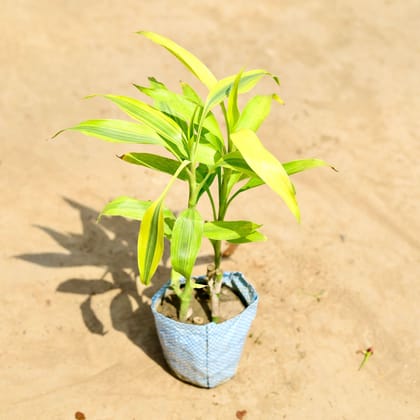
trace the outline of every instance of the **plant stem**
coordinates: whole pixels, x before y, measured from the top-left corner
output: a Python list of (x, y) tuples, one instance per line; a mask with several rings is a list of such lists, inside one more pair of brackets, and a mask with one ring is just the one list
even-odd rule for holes
[[(212, 244), (214, 251), (214, 269), (210, 276), (208, 274), (209, 286), (212, 320), (213, 322), (217, 323), (221, 321), (220, 304), (220, 297), (223, 280), (223, 272), (220, 267), (221, 266), (222, 250), (222, 240), (213, 240)], [(224, 169), (223, 173), (220, 177), (221, 182), (219, 181), (219, 204), (217, 221), (223, 221), (225, 217), (227, 209), (227, 204), (226, 199), (228, 194), (227, 187), (230, 174), (230, 169)]]
[(227, 152), (229, 153), (232, 149), (232, 142), (230, 137), (230, 133), (231, 131), (229, 125), (229, 120), (228, 120), (226, 107), (224, 102), (222, 102), (221, 105), (221, 107), (223, 114), (226, 126), (227, 135), (228, 143)]
[(221, 251), (222, 245), (222, 241), (220, 240), (213, 240), (212, 242), (214, 253), (214, 261), (215, 269), (220, 269), (221, 261), (221, 256), (222, 252)]
[(215, 204), (211, 193), (209, 189), (207, 189), (206, 192), (208, 196), (211, 205), (213, 218), (215, 221), (217, 217)]
[(221, 322), (220, 298), (223, 276), (223, 272), (219, 269), (217, 269), (208, 274), (209, 281), (210, 297), (211, 309), (212, 321), (216, 323)]
[(197, 198), (197, 194), (196, 189), (197, 191), (196, 182), (196, 173), (195, 162), (191, 162), (190, 166), (189, 187), (189, 191), (188, 208), (193, 208), (196, 204)]
[[(191, 277), (186, 278), (185, 285), (180, 294), (178, 291), (178, 296), (180, 300), (179, 321), (184, 322), (188, 319), (194, 287), (194, 279)], [(193, 160), (190, 165), (189, 187), (189, 191), (188, 208), (193, 208), (196, 206), (198, 199), (198, 194), (200, 189), (196, 181), (196, 165)], [(179, 285), (178, 290), (179, 292)]]
[[(219, 204), (217, 220), (222, 222), (224, 219), (227, 208), (226, 207), (224, 198), (226, 189), (226, 177), (222, 175), (222, 182), (220, 183), (219, 194)], [(213, 240), (212, 243), (214, 251), (214, 258), (215, 270), (220, 269), (221, 261), (221, 240)]]
[(188, 313), (190, 308), (190, 304), (194, 287), (193, 280), (192, 278), (188, 278), (190, 279), (186, 279), (186, 282), (183, 290), (180, 296), (180, 307), (179, 318), (181, 322), (185, 322), (186, 321), (189, 314)]
[[(217, 323), (221, 321), (220, 306), (220, 296), (223, 280), (223, 272), (220, 267), (222, 255), (221, 246), (222, 244), (220, 240), (211, 241), (214, 251), (214, 264), (212, 270), (208, 269), (207, 276), (209, 288), (211, 308), (212, 317), (212, 321)], [(223, 221), (229, 204), (228, 197), (230, 190), (228, 186), (231, 174), (231, 170), (227, 168), (219, 168), (217, 173), (218, 183), (218, 210), (217, 221)], [(230, 129), (225, 105), (222, 101), (221, 106), (226, 125), (228, 145), (227, 146), (227, 152), (231, 151), (233, 147), (230, 137)]]

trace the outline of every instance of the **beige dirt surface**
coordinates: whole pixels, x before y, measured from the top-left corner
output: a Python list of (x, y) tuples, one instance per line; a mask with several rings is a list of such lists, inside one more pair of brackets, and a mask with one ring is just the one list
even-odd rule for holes
[[(420, 92), (420, 4), (418, 0), (292, 1), (224, 1), (2, 0), (0, 15), (0, 235), (1, 239), (0, 418), (6, 420), (71, 420), (79, 410), (88, 420), (197, 419), (242, 419), (401, 420), (420, 419), (420, 303), (420, 188)], [(115, 145), (67, 132), (52, 141), (48, 140), (56, 131), (87, 119), (123, 117), (105, 98), (81, 99), (94, 92), (138, 95), (132, 83), (145, 84), (152, 75), (176, 89), (180, 79), (199, 87), (193, 78), (168, 52), (134, 33), (142, 28), (165, 34), (198, 55), (219, 78), (237, 72), (242, 68), (265, 68), (279, 75), (285, 106), (273, 105), (272, 113), (259, 133), (266, 146), (282, 161), (318, 156), (337, 166), (339, 173), (324, 168), (294, 176), (303, 222), (298, 226), (280, 199), (264, 186), (239, 199), (230, 210), (230, 219), (249, 219), (263, 224), (268, 242), (241, 246), (224, 265), (225, 270), (241, 270), (259, 291), (261, 301), (235, 378), (214, 390), (196, 388), (174, 378), (165, 365), (149, 308), (150, 297), (169, 277), (169, 261), (165, 258), (151, 287), (135, 287), (137, 222), (109, 218), (96, 225), (96, 217), (106, 202), (121, 195), (154, 200), (169, 178), (118, 160), (114, 155), (134, 150), (126, 145)], [(180, 211), (185, 200), (184, 184), (176, 184), (166, 203), (173, 211)], [(362, 355), (356, 352), (372, 346), (375, 353), (359, 371)], [(271, 92), (275, 84), (267, 78), (257, 88), (261, 92)], [(205, 271), (207, 248), (203, 249), (197, 274)]]

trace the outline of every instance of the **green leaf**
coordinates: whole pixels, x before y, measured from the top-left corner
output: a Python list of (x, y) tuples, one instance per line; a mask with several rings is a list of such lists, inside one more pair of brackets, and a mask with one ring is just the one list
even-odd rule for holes
[(229, 241), (241, 238), (246, 237), (255, 231), (262, 226), (248, 221), (215, 221), (211, 222), (206, 222), (204, 225), (204, 236), (212, 240), (225, 240)]
[(257, 95), (250, 100), (246, 105), (243, 110), (235, 127), (235, 131), (247, 128), (255, 132), (256, 132), (262, 123), (270, 113), (273, 95)]
[(175, 271), (181, 274), (188, 280), (191, 276), (192, 272), (201, 244), (203, 233), (204, 222), (199, 212), (195, 208), (190, 208), (185, 210), (178, 216), (173, 228), (171, 244), (171, 263)]
[(228, 242), (232, 243), (239, 244), (254, 242), (259, 242), (266, 241), (267, 237), (259, 232), (255, 231), (245, 237), (242, 237), (237, 239), (229, 240)]
[(283, 164), (283, 166), (288, 174), (288, 175), (292, 175), (306, 170), (318, 167), (324, 166), (328, 166), (335, 171), (337, 171), (335, 168), (324, 161), (319, 159), (303, 159), (301, 160), (291, 161)]
[(248, 129), (244, 129), (231, 134), (232, 141), (237, 148), (241, 153), (244, 159), (253, 170), (271, 189), (281, 196), (298, 221), (300, 220), (300, 214), (293, 187), (289, 178), (283, 166), (263, 145), (255, 133)]
[(179, 298), (180, 296), (181, 298), (182, 292), (180, 285), (180, 281), (182, 277), (182, 275), (181, 274), (176, 272), (173, 268), (171, 268), (170, 283), (171, 281), (170, 286), (171, 288)]
[(202, 108), (198, 106), (196, 106), (192, 115), (191, 115), (187, 129), (187, 134), (186, 136), (188, 140), (188, 149), (190, 152), (190, 158), (192, 157), (192, 153), (191, 153), (193, 146), (193, 144), (197, 141), (196, 130), (196, 124), (197, 118), (201, 118), (200, 113), (201, 115), (202, 109)]
[[(239, 151), (229, 153), (224, 156), (222, 166), (242, 172), (246, 176), (250, 177), (249, 181), (236, 192), (235, 195), (255, 187), (265, 184), (265, 183), (250, 167), (243, 158)], [(289, 176), (306, 170), (323, 166), (328, 166), (335, 171), (338, 171), (326, 162), (320, 159), (302, 159), (300, 160), (296, 160), (289, 162), (283, 163), (284, 169)]]
[(138, 240), (138, 264), (141, 283), (149, 285), (152, 278), (158, 266), (163, 254), (164, 242), (164, 228), (163, 205), (163, 198), (160, 198), (151, 204), (144, 214), (139, 233)]
[[(202, 127), (202, 133), (200, 139), (200, 143), (208, 144), (216, 151), (223, 154), (225, 147), (224, 142), (223, 135), (218, 122), (216, 118), (212, 112), (208, 112), (204, 120)], [(201, 111), (204, 112), (203, 108)]]
[[(225, 156), (223, 166), (242, 171), (244, 173), (251, 177), (248, 182), (235, 192), (234, 196), (235, 196), (245, 191), (265, 184), (265, 182), (255, 174), (252, 170), (242, 159), (239, 152), (235, 151)], [(283, 163), (284, 169), (289, 176), (312, 168), (323, 166), (330, 166), (333, 170), (337, 171), (335, 168), (324, 161), (319, 159), (304, 159)]]
[[(200, 189), (198, 196), (198, 200), (207, 190), (208, 193), (210, 188), (213, 183), (214, 179), (216, 176), (216, 171), (214, 171), (208, 176), (207, 177), (205, 182)], [(199, 165), (197, 169), (197, 173), (199, 170), (202, 174), (203, 179), (208, 174), (209, 168), (204, 165)]]
[(177, 121), (182, 120), (184, 127), (191, 118), (197, 105), (185, 97), (169, 90), (168, 90), (164, 84), (159, 82), (153, 78), (148, 78), (151, 84), (150, 88), (134, 85), (138, 90), (152, 98), (154, 101), (154, 107), (167, 115), (169, 115), (176, 121), (178, 125), (183, 126)]
[[(221, 152), (224, 146), (223, 135), (218, 122), (216, 118), (213, 113), (209, 112), (206, 116), (203, 124), (203, 128), (208, 131), (204, 133), (204, 137), (208, 143), (210, 143), (217, 150)], [(202, 110), (204, 106), (203, 102), (197, 92), (190, 86), (186, 82), (181, 82), (183, 93), (186, 98), (200, 106)]]
[[(149, 78), (151, 84), (150, 88), (133, 85), (139, 90), (154, 99), (154, 107), (158, 109), (167, 115), (171, 116), (174, 121), (183, 129), (185, 134), (187, 131), (187, 126), (189, 126), (193, 116), (198, 111), (204, 110), (202, 104), (198, 103), (187, 96), (180, 95), (167, 89), (165, 85), (153, 78)], [(212, 113), (208, 113), (205, 118), (203, 124), (203, 138), (199, 141), (205, 141), (212, 145), (214, 149), (220, 152), (223, 150), (223, 136), (217, 121)]]
[(234, 170), (240, 172), (245, 175), (251, 177), (256, 175), (238, 150), (228, 153), (224, 155), (223, 160), (221, 164), (223, 166)]
[(190, 162), (186, 159), (179, 167), (158, 199), (151, 204), (149, 208), (145, 211), (140, 228), (138, 239), (138, 263), (140, 279), (144, 284), (148, 285), (156, 270), (163, 254), (164, 238), (164, 221), (163, 200), (179, 174)]
[[(151, 201), (147, 201), (139, 200), (125, 196), (121, 196), (106, 204), (98, 217), (98, 223), (102, 216), (119, 216), (135, 220), (142, 221), (146, 210), (152, 205)], [(175, 216), (167, 207), (163, 208), (164, 224), (164, 232), (166, 237), (170, 237), (172, 232), (172, 227), (175, 220)]]
[(80, 132), (86, 135), (96, 137), (109, 142), (124, 143), (147, 144), (153, 144), (164, 145), (165, 143), (161, 138), (154, 130), (147, 126), (122, 120), (104, 119), (106, 120), (90, 120), (82, 122), (72, 127), (60, 131), (53, 136), (54, 137), (66, 130), (72, 130)]
[(215, 166), (216, 159), (217, 153), (212, 146), (204, 144), (199, 143), (197, 146), (196, 156), (195, 157), (197, 162), (198, 162), (210, 167)]
[[(226, 189), (227, 193), (228, 197), (229, 196), (234, 186), (239, 182), (249, 177), (241, 172), (234, 171), (230, 171), (232, 172), (228, 175), (228, 180)], [(231, 199), (228, 200), (228, 206), (230, 203)]]
[[(205, 113), (224, 100), (229, 94), (235, 82), (237, 75), (233, 75), (218, 81), (212, 88), (209, 93), (204, 107)], [(243, 72), (238, 87), (238, 93), (242, 94), (247, 92), (255, 86), (262, 77), (268, 75), (272, 77), (278, 85), (278, 78), (265, 70), (259, 69)]]
[(228, 97), (227, 118), (229, 127), (234, 127), (239, 117), (239, 111), (237, 99), (238, 97), (238, 87), (243, 73), (242, 69), (236, 76)]
[(161, 136), (167, 149), (180, 159), (187, 156), (183, 144), (183, 130), (173, 120), (158, 110), (145, 103), (129, 97), (113, 95), (104, 95), (104, 97), (115, 103), (126, 113), (133, 118), (142, 122)]
[(143, 31), (139, 31), (138, 33), (148, 38), (157, 44), (161, 45), (177, 58), (182, 63), (206, 86), (210, 89), (217, 81), (217, 79), (204, 63), (203, 63), (193, 54), (177, 44), (173, 41), (163, 36), (153, 32)]
[(151, 201), (144, 201), (124, 196), (121, 196), (109, 202), (102, 210), (98, 218), (98, 222), (102, 216), (120, 216), (135, 220), (142, 220), (145, 212), (151, 205)]
[(261, 178), (257, 177), (252, 177), (249, 181), (238, 190), (235, 194), (236, 195), (247, 190), (258, 187), (259, 186), (266, 184), (265, 183)]
[(217, 121), (214, 115), (211, 112), (207, 114), (203, 123), (203, 131), (202, 135), (200, 139), (200, 143), (207, 143), (212, 146), (215, 151), (222, 152), (224, 147), (223, 136)]
[(180, 81), (181, 85), (184, 96), (191, 101), (203, 107), (203, 103), (200, 97), (196, 91), (188, 84), (185, 82)]
[[(139, 165), (162, 172), (167, 174), (174, 175), (179, 167), (181, 162), (175, 160), (158, 155), (146, 153), (142, 153), (132, 152), (120, 156), (120, 159), (133, 164)], [(178, 178), (184, 181), (189, 180), (187, 170), (185, 169), (179, 173)], [(202, 179), (199, 173), (197, 173), (199, 182)]]
[[(172, 175), (174, 175), (180, 166), (179, 162), (165, 157), (153, 154), (132, 152), (119, 157), (123, 160), (130, 163), (139, 165), (165, 173)], [(197, 150), (197, 161), (201, 163), (196, 167), (196, 180), (199, 184), (203, 180), (211, 170), (211, 167), (215, 165), (216, 153), (212, 148), (205, 145), (199, 144)], [(178, 174), (178, 178), (184, 181), (188, 181), (189, 177), (187, 170), (185, 169)]]

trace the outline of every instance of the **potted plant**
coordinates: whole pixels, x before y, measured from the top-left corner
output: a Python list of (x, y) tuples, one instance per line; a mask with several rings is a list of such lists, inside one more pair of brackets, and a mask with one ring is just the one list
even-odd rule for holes
[[(265, 70), (257, 69), (246, 71), (218, 80), (198, 58), (168, 38), (152, 32), (141, 31), (140, 34), (168, 50), (207, 88), (208, 94), (204, 99), (187, 83), (181, 82), (181, 91), (176, 93), (154, 78), (149, 78), (149, 87), (135, 85), (136, 89), (153, 100), (153, 105), (130, 97), (108, 94), (104, 96), (134, 120), (88, 120), (67, 129), (73, 130), (111, 142), (157, 145), (173, 156), (138, 152), (127, 153), (118, 157), (124, 161), (169, 174), (171, 178), (161, 194), (151, 202), (128, 197), (119, 197), (106, 205), (100, 215), (117, 215), (141, 221), (138, 239), (138, 264), (140, 281), (146, 285), (150, 283), (162, 257), (165, 237), (169, 240), (172, 270), (171, 279), (152, 299), (152, 309), (163, 350), (169, 365), (180, 378), (203, 387), (213, 387), (234, 376), (251, 322), (255, 316), (258, 298), (257, 293), (240, 272), (224, 273), (221, 268), (222, 241), (238, 244), (266, 240), (265, 236), (259, 232), (260, 225), (250, 221), (226, 219), (228, 209), (238, 195), (265, 184), (281, 197), (299, 222), (300, 216), (294, 187), (288, 176), (307, 169), (327, 165), (324, 161), (317, 159), (298, 160), (282, 164), (263, 146), (256, 133), (261, 124), (269, 114), (272, 101), (283, 102), (276, 94), (253, 96), (240, 111), (238, 104), (238, 95), (248, 92), (264, 77), (272, 78), (275, 85), (279, 85), (278, 78)], [(188, 199), (177, 216), (164, 206), (164, 200), (175, 180), (185, 181), (188, 189)], [(209, 265), (206, 275), (196, 278), (191, 274), (204, 237), (209, 239), (214, 251), (214, 263)], [(223, 287), (227, 288), (242, 301), (244, 309), (231, 319), (224, 319), (221, 310)], [(208, 321), (196, 317), (192, 310), (192, 303), (197, 296), (205, 301), (210, 315)], [(161, 313), (160, 305), (170, 300), (177, 305), (176, 320)], [(197, 208), (198, 202), (205, 197), (210, 201), (210, 215), (203, 216)], [(220, 106), (225, 134), (213, 111), (216, 106)]]

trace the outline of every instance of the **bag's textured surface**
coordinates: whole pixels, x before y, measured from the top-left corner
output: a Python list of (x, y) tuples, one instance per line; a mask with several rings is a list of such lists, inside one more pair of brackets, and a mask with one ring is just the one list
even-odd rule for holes
[(170, 283), (165, 284), (152, 298), (152, 309), (160, 342), (167, 362), (176, 375), (186, 381), (202, 387), (211, 388), (225, 382), (235, 374), (242, 352), (243, 346), (251, 324), (256, 315), (258, 296), (253, 286), (248, 283), (240, 272), (228, 272), (223, 274), (223, 282), (241, 295), (248, 306), (239, 314), (233, 318), (218, 324), (210, 323), (203, 325), (195, 325), (182, 323), (166, 317), (160, 313), (156, 309)]

